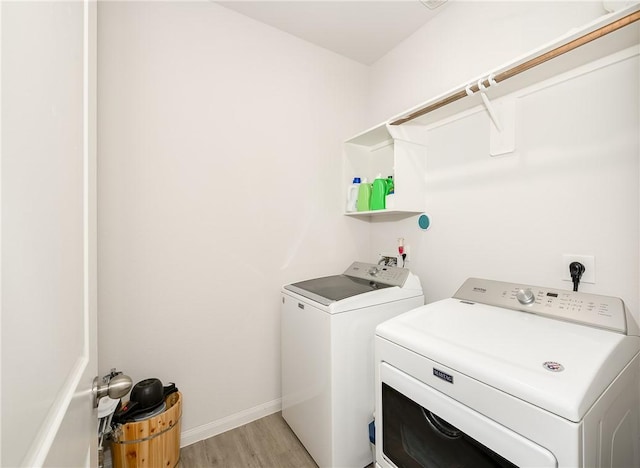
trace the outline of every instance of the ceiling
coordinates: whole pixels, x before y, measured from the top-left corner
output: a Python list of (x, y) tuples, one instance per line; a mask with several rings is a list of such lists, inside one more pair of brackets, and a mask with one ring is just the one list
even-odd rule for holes
[(413, 33), (446, 7), (445, 0), (379, 0), (375, 1), (363, 0), (292, 0), (286, 1), (272, 0), (251, 1), (238, 0), (234, 1), (217, 1), (218, 4), (307, 41), (367, 65), (372, 64)]

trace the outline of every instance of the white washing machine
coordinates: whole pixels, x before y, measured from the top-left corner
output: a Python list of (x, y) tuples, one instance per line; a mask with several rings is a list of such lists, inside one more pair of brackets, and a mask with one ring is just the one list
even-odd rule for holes
[(433, 466), (480, 467), (640, 467), (640, 381), (640, 341), (637, 324), (619, 298), (469, 278), (452, 298), (426, 305), (381, 324), (376, 330), (376, 464), (381, 467), (429, 467)]
[(282, 292), (282, 416), (320, 467), (346, 467), (361, 468), (371, 463), (373, 458), (369, 442), (368, 427), (374, 411), (374, 343), (375, 327), (381, 322), (424, 304), (424, 298), (419, 278), (406, 269), (355, 262), (343, 274), (313, 279), (284, 286)]

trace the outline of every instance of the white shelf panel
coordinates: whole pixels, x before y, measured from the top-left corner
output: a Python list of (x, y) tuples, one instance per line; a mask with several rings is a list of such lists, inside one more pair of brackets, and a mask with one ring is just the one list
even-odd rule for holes
[(410, 215), (422, 213), (424, 211), (406, 210), (389, 210), (385, 209), (383, 210), (360, 211), (358, 212), (345, 212), (344, 214), (348, 216), (353, 216), (357, 217), (364, 216), (370, 216), (393, 215), (395, 214)]

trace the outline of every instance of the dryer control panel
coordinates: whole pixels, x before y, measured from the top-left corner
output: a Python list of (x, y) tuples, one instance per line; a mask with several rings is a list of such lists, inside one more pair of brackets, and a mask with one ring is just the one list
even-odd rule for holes
[(614, 331), (626, 334), (628, 330), (624, 303), (620, 298), (563, 290), (474, 278), (468, 278), (453, 297), (465, 301), (476, 302), (550, 317)]
[(402, 287), (407, 279), (410, 273), (408, 269), (358, 262), (354, 262), (344, 273), (344, 275), (385, 284), (392, 286)]

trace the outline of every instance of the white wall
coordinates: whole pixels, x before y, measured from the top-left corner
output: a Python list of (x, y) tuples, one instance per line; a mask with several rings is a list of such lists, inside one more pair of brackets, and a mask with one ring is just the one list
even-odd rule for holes
[[(409, 266), (420, 275), (428, 302), (451, 296), (467, 277), (474, 276), (568, 289), (572, 284), (562, 281), (561, 254), (595, 255), (597, 284), (582, 284), (579, 290), (622, 297), (637, 318), (639, 313), (639, 153), (639, 65), (637, 58), (530, 94), (517, 101), (515, 153), (495, 158), (489, 157), (489, 119), (483, 111), (428, 132), (427, 210), (432, 217), (432, 228), (425, 232), (418, 230), (416, 218), (398, 221), (377, 220), (372, 223), (372, 256), (395, 245), (396, 237), (405, 237), (413, 252)], [(500, 3), (455, 3), (372, 67), (371, 114), (379, 121), (492, 69), (604, 13), (600, 5), (580, 2)]]
[(371, 90), (368, 117), (370, 126), (443, 93), (540, 46), (554, 39), (575, 27), (579, 27), (605, 13), (601, 1), (590, 2), (578, 1), (505, 1), (499, 2), (450, 0), (431, 21), (378, 61), (371, 68)]
[[(176, 382), (185, 395), (184, 431), (191, 439), (227, 428), (228, 424), (276, 410), (280, 399), (279, 330), (279, 287), (288, 282), (343, 270), (353, 259), (376, 260), (377, 252), (395, 250), (397, 237), (405, 237), (412, 250), (410, 266), (421, 277), (428, 302), (450, 296), (469, 275), (567, 288), (556, 276), (561, 253), (593, 254), (596, 258), (598, 284), (581, 286), (583, 290), (618, 295), (638, 311), (639, 206), (638, 181), (638, 107), (621, 104), (614, 88), (611, 100), (585, 101), (579, 89), (590, 82), (555, 87), (522, 100), (518, 108), (517, 152), (494, 160), (487, 156), (488, 121), (482, 112), (430, 132), (429, 189), (425, 197), (434, 221), (430, 231), (419, 232), (415, 219), (362, 221), (341, 216), (344, 200), (341, 185), (341, 142), (348, 137), (505, 62), (603, 13), (600, 2), (452, 2), (432, 21), (369, 69), (208, 2), (107, 2), (99, 5), (99, 267), (100, 363), (103, 374), (113, 365), (128, 372), (135, 381), (153, 376)], [(570, 184), (599, 188), (572, 195)], [(637, 70), (623, 83), (628, 89), (637, 78)]]
[(341, 188), (341, 142), (363, 128), (368, 68), (208, 2), (101, 2), (99, 6), (99, 323), (100, 368), (104, 374), (113, 366), (129, 373), (135, 382), (151, 376), (176, 383), (184, 395), (183, 431), (193, 440), (228, 427), (243, 417), (251, 418), (279, 409), (280, 387), (279, 289), (285, 283), (344, 270), (356, 258), (365, 258), (369, 249), (369, 224), (341, 216), (344, 200)]

